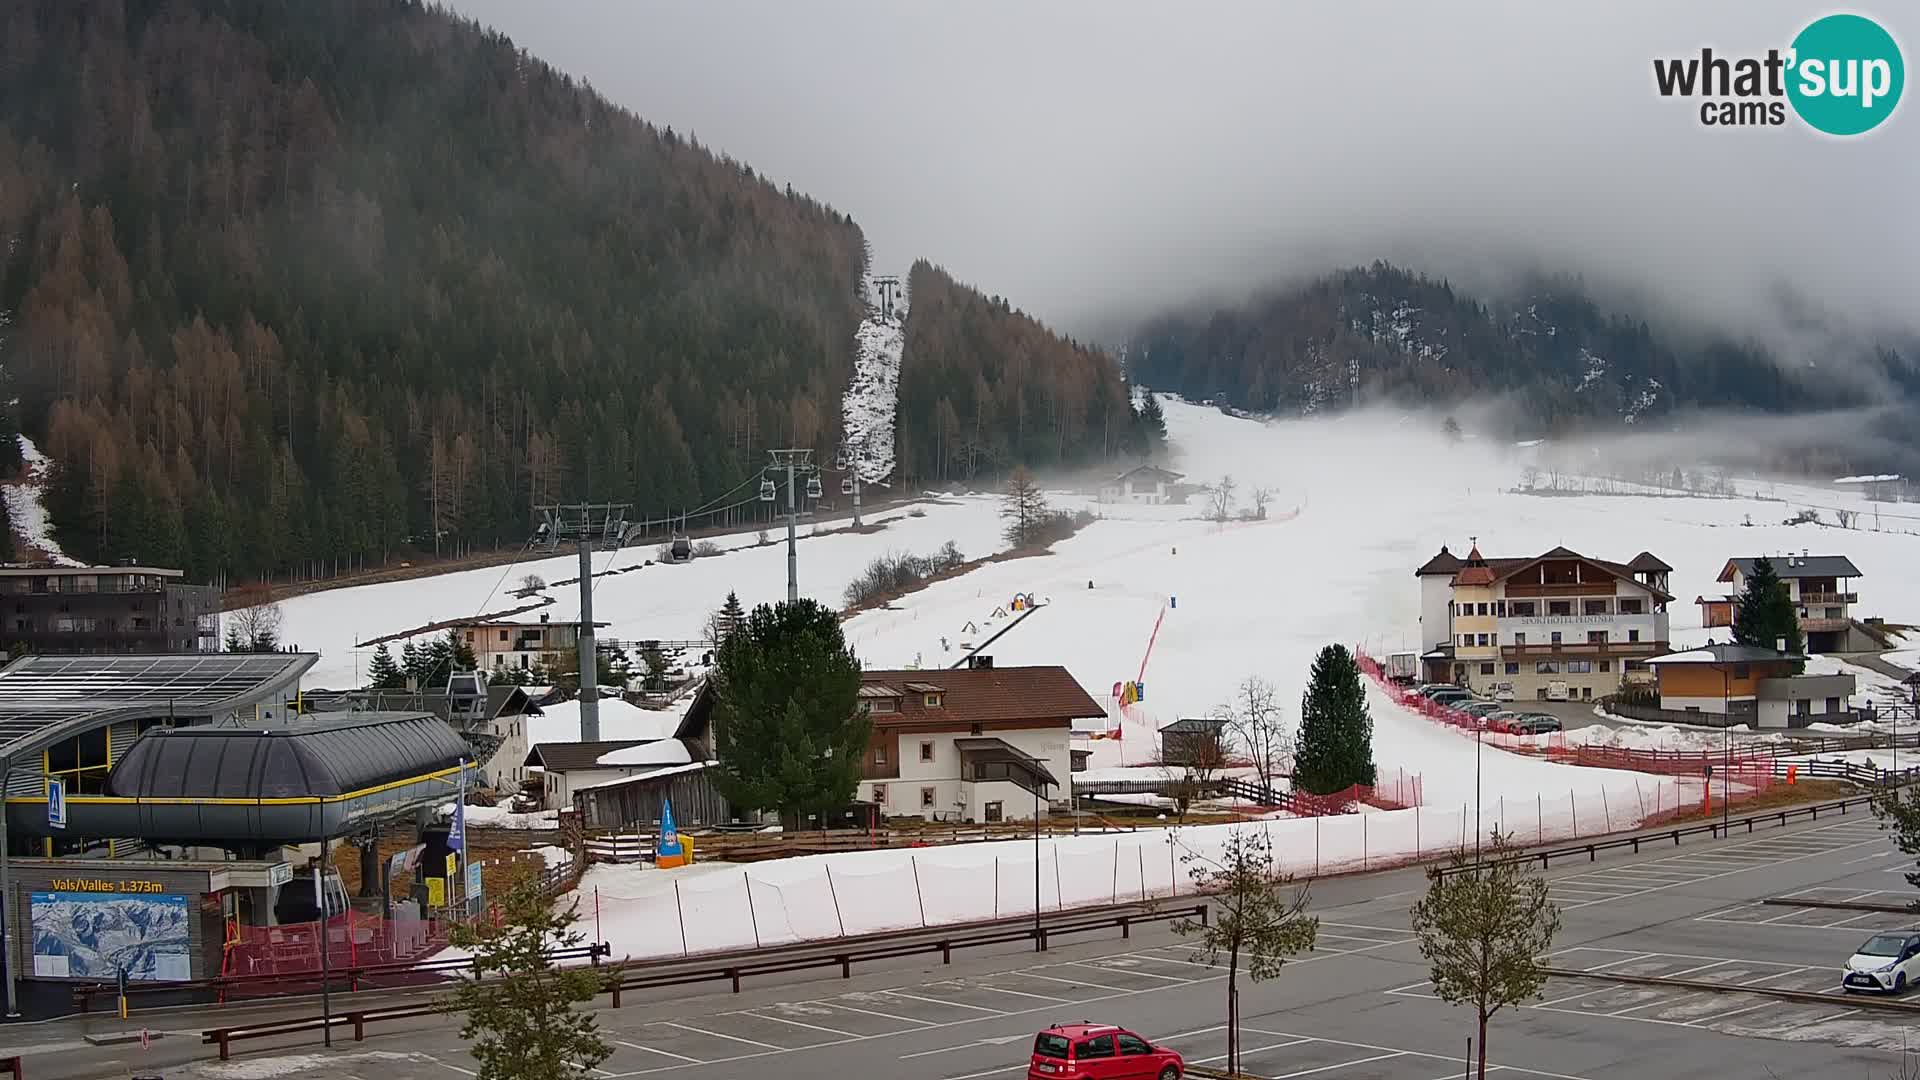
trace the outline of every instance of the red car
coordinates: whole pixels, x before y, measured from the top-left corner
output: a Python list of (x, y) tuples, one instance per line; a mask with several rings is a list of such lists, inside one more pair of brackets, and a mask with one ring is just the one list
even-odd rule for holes
[(1184, 1074), (1184, 1061), (1178, 1053), (1119, 1027), (1082, 1022), (1053, 1025), (1037, 1034), (1028, 1074), (1029, 1080), (1176, 1080)]

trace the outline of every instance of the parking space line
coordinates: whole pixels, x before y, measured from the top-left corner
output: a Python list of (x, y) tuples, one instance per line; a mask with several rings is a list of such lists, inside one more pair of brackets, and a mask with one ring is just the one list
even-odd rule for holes
[(1290, 1080), (1290, 1078), (1303, 1077), (1338, 1069), (1342, 1069), (1384, 1060), (1406, 1056), (1407, 1052), (1403, 1051), (1392, 1052), (1341, 1063), (1274, 1075), (1270, 1080)]
[(686, 1031), (770, 1050), (784, 1050), (785, 1048), (734, 1035), (703, 1029), (677, 1022), (669, 1021), (659, 1021), (659, 1025), (677, 1028)]
[(622, 1045), (649, 1053), (697, 1065), (711, 1064), (713, 1062), (659, 1049), (623, 1039), (615, 1039), (614, 1041)]
[[(1321, 1041), (1313, 1037), (1300, 1036), (1302, 1037), (1291, 1037), (1290, 1041), (1241, 1051), (1242, 1056), (1275, 1050), (1312, 1042)], [(1188, 1064), (1204, 1064), (1210, 1062), (1224, 1060), (1228, 1055), (1223, 1053), (1208, 1057), (1191, 1059)], [(1252, 1030), (1243, 1028), (1243, 1031)]]
[(921, 1027), (935, 1026), (933, 1022), (912, 1017), (899, 1015), (845, 1004), (835, 1000), (816, 1002), (840, 1010), (912, 1024)]
[(945, 1007), (954, 1007), (994, 1015), (1006, 1015), (1003, 1011), (959, 1002), (955, 1002), (921, 996), (896, 990), (879, 991), (888, 995)]
[(1060, 1004), (1069, 1004), (1071, 1000), (1062, 998), (1008, 989), (977, 982), (967, 984), (972, 988)]
[(853, 1041), (857, 1041), (872, 1037), (861, 1035), (827, 1027), (806, 1023), (775, 1015), (747, 1010), (744, 1014), (781, 1023), (839, 1036)]
[(1099, 970), (1134, 974), (1170, 982), (1181, 983), (1189, 981), (1180, 977), (1135, 970), (1131, 968), (1100, 964), (1088, 961), (1074, 961), (1062, 966), (1080, 966), (1089, 967)]
[[(1332, 1045), (1387, 1052), (1391, 1055), (1441, 1061), (1454, 1064), (1458, 1059), (1451, 1055), (1413, 1050), (1404, 1050), (1391, 1047), (1338, 1039), (1322, 1038), (1243, 1026), (1242, 1031), (1279, 1038), (1290, 1038), (1306, 1042), (1321, 1042)], [(1501, 1069), (1550, 1080), (1591, 1080), (1589, 1078), (1490, 1062), (1487, 1067), (1489, 1072)], [(1225, 1055), (1203, 1060), (1222, 1060)], [(1359, 1062), (1348, 1062), (1347, 1067)], [(1247, 1053), (1262, 1052), (1256, 1049)]]
[[(1156, 956), (1150, 953), (1127, 952), (1112, 955), (1123, 957), (1141, 959), (1163, 963), (1206, 968), (1214, 966), (1197, 960), (1188, 960), (1171, 957)], [(1126, 969), (1114, 968), (1110, 970), (1130, 970)], [(1140, 974), (1148, 974), (1144, 972)]]
[(1688, 1022), (1690, 1026), (1694, 1025), (1703, 1026), (1708, 1023), (1718, 1022), (1725, 1019), (1772, 1006), (1776, 1003), (1767, 999), (1753, 1005), (1732, 1011), (1699, 1018)]
[(1024, 977), (1060, 983), (1067, 985), (1080, 986), (1109, 991), (1118, 994), (1129, 994), (1137, 991), (1109, 985), (1089, 982), (1082, 980), (1071, 980), (1029, 972), (1020, 972)]
[(1602, 987), (1554, 999), (1531, 1004), (1527, 1007), (1546, 1009), (1582, 998), (1607, 992), (1616, 988), (1612, 986), (1602, 986)]

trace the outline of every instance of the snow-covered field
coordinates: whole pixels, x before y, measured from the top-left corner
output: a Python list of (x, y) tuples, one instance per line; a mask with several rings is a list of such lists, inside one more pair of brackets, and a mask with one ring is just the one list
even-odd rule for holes
[[(1724, 592), (1714, 577), (1729, 556), (1798, 551), (1848, 555), (1861, 569), (1862, 612), (1900, 623), (1920, 621), (1920, 576), (1908, 572), (1920, 552), (1920, 535), (1782, 523), (1804, 505), (1870, 507), (1856, 496), (1826, 488), (1746, 484), (1734, 498), (1514, 493), (1535, 449), (1447, 439), (1427, 421), (1378, 415), (1265, 424), (1170, 399), (1164, 402), (1175, 466), (1196, 482), (1232, 474), (1240, 491), (1270, 487), (1269, 521), (1217, 524), (1200, 520), (1201, 506), (1097, 506), (1103, 517), (1044, 556), (991, 564), (850, 620), (848, 640), (868, 666), (946, 666), (1015, 593), (1029, 593), (1046, 605), (989, 648), (997, 664), (1063, 664), (1100, 700), (1115, 683), (1143, 677), (1147, 692), (1122, 740), (1094, 742), (1100, 767), (1145, 763), (1154, 726), (1217, 706), (1249, 674), (1272, 679), (1289, 705), (1299, 700), (1313, 653), (1328, 642), (1360, 643), (1377, 652), (1418, 645), (1418, 591), (1411, 571), (1445, 543), (1462, 552), (1474, 537), (1489, 556), (1533, 555), (1558, 545), (1622, 562), (1647, 549), (1673, 565), (1673, 637), (1680, 646), (1705, 641), (1693, 597)], [(301, 597), (285, 603), (286, 639), (326, 653), (311, 685), (348, 685), (357, 673), (354, 638), (511, 605), (496, 569)], [(777, 544), (599, 579), (595, 610), (618, 638), (693, 638), (730, 588), (748, 605), (779, 600), (785, 589), (784, 547)], [(950, 538), (971, 558), (1002, 549), (997, 499), (984, 495), (927, 502), (922, 518), (890, 510), (882, 532), (802, 539), (798, 561), (802, 591), (837, 606), (847, 581), (884, 552), (930, 552)], [(1456, 806), (1470, 798), (1475, 778), (1472, 741), (1374, 697), (1376, 759), (1423, 775), (1429, 804)], [(1490, 751), (1481, 758), (1481, 789), (1487, 799), (1579, 796), (1629, 783), (1628, 777)], [(574, 573), (570, 557), (513, 568), (556, 580)], [(575, 618), (572, 589), (555, 587), (552, 620)], [(596, 561), (627, 565), (645, 555), (629, 550)], [(1060, 506), (1089, 505), (1082, 496), (1054, 493)], [(1855, 668), (1864, 690), (1878, 678)]]

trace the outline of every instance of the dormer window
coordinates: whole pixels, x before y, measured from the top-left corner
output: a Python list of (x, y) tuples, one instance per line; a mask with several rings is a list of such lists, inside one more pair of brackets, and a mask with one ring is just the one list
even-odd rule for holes
[(928, 708), (938, 708), (942, 706), (943, 702), (943, 694), (939, 693), (929, 693), (923, 696), (923, 705)]

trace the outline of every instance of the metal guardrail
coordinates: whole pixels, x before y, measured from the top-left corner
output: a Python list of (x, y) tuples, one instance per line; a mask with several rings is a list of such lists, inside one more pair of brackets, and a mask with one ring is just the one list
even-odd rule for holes
[[(1854, 810), (1871, 808), (1873, 795), (1828, 803), (1752, 815), (1724, 822), (1714, 821), (1696, 825), (1654, 831), (1531, 852), (1500, 860), (1501, 864), (1524, 864), (1538, 861), (1544, 870), (1555, 860), (1584, 854), (1592, 863), (1600, 851), (1629, 848), (1636, 854), (1643, 847), (1670, 840), (1677, 847), (1685, 837), (1709, 835), (1716, 839), (1744, 826), (1746, 832), (1752, 833), (1757, 822), (1772, 822), (1784, 827), (1790, 819), (1804, 817), (1817, 821), (1821, 813), (1844, 815)], [(1433, 872), (1443, 877), (1477, 870), (1493, 863), (1489, 861), (1464, 867), (1437, 867)]]
[[(1203, 903), (1169, 908), (1128, 907), (1121, 913), (1091, 916), (1072, 915), (1052, 923), (1014, 925), (1014, 920), (956, 926), (955, 933), (942, 935), (935, 931), (919, 930), (874, 936), (892, 939), (849, 948), (818, 942), (681, 960), (607, 967), (605, 989), (614, 1007), (621, 1007), (624, 991), (725, 981), (736, 994), (745, 978), (810, 969), (839, 967), (843, 979), (851, 977), (852, 964), (874, 960), (940, 953), (943, 964), (950, 964), (954, 950), (1031, 940), (1043, 952), (1054, 937), (1118, 927), (1126, 939), (1134, 925), (1194, 918), (1206, 925), (1210, 908)], [(321, 1030), (331, 1026), (351, 1028), (355, 1041), (363, 1041), (368, 1025), (451, 1011), (444, 1002), (348, 1011), (329, 1018), (311, 1016), (209, 1029), (202, 1033), (202, 1044), (218, 1046), (220, 1060), (229, 1060), (234, 1042)]]
[[(450, 959), (334, 967), (324, 973), (320, 970), (222, 976), (145, 985), (129, 984), (126, 990), (128, 997), (198, 991), (216, 992), (224, 1002), (230, 991), (247, 1000), (265, 1003), (277, 997), (320, 992), (323, 980), (328, 988), (357, 992), (372, 989), (417, 988), (421, 985), (433, 985), (441, 977), (473, 969), (472, 958)], [(551, 951), (548, 955), (553, 961), (586, 960), (597, 965), (611, 954), (606, 944), (593, 944)], [(113, 984), (87, 983), (72, 987), (73, 1000), (81, 1013), (89, 1013), (95, 997), (115, 998), (119, 992)], [(380, 982), (383, 978), (425, 977), (434, 981), (398, 987)], [(283, 988), (277, 993), (244, 994), (249, 988), (271, 986)]]
[(1764, 905), (1808, 908), (1812, 909), (1857, 911), (1874, 913), (1913, 914), (1916, 909), (1911, 905), (1879, 904), (1856, 901), (1836, 901), (1782, 897), (1769, 897), (1759, 901)]

